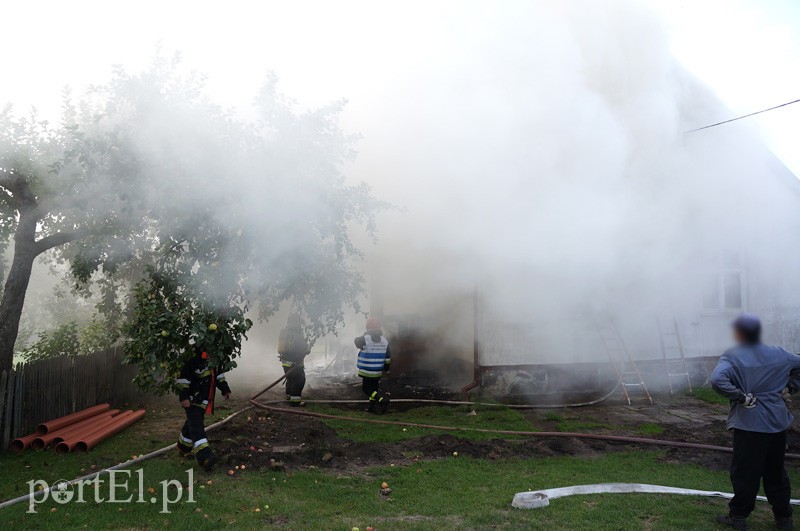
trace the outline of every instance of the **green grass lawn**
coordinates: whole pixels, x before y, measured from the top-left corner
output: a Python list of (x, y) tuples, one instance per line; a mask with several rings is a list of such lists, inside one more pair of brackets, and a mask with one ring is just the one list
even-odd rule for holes
[(730, 406), (730, 401), (709, 387), (699, 387), (693, 389), (693, 396), (698, 399), (709, 403)]
[[(518, 431), (540, 431), (520, 411), (502, 407), (485, 406), (474, 408), (463, 406), (456, 407), (444, 406), (415, 407), (412, 412), (402, 411), (390, 411), (386, 414), (376, 418), (380, 420), (423, 423), (433, 425), (485, 429), (500, 429)], [(326, 420), (325, 424), (336, 430), (340, 437), (359, 442), (396, 442), (415, 438), (424, 435), (449, 433), (462, 438), (473, 440), (486, 440), (497, 438), (498, 434), (464, 431), (450, 431), (398, 426), (383, 426), (379, 429), (369, 428), (367, 424), (338, 420)], [(364, 412), (359, 410), (346, 410), (317, 404), (308, 407), (309, 411), (359, 418), (366, 418)], [(473, 416), (467, 414), (474, 409), (478, 414)], [(515, 436), (503, 436), (511, 440)]]
[[(517, 510), (510, 506), (514, 494), (520, 491), (601, 482), (640, 482), (709, 490), (730, 491), (727, 473), (665, 459), (663, 451), (633, 450), (592, 457), (548, 457), (488, 460), (458, 456), (372, 468), (317, 469), (313, 467), (283, 472), (247, 469), (229, 477), (222, 471), (209, 475), (195, 470), (194, 496), (197, 502), (172, 504), (170, 514), (160, 514), (160, 503), (97, 504), (93, 503), (59, 505), (51, 500), (39, 506), (37, 514), (26, 514), (27, 504), (0, 509), (0, 525), (5, 529), (78, 529), (128, 529), (165, 528), (198, 530), (232, 526), (243, 529), (274, 528), (318, 530), (365, 528), (370, 525), (379, 530), (410, 529), (714, 529), (713, 517), (726, 509), (725, 500), (645, 494), (582, 496), (554, 500), (547, 509)], [(143, 429), (129, 429), (86, 454), (55, 455), (50, 452), (26, 452), (20, 456), (0, 455), (0, 497), (5, 499), (27, 492), (26, 480), (75, 478), (94, 464), (101, 468), (166, 444), (169, 430), (143, 436)], [(507, 409), (485, 408), (476, 416), (466, 416), (466, 408), (427, 407), (389, 414), (382, 418), (436, 424), (527, 430), (535, 428), (521, 412)], [(392, 442), (435, 433), (431, 430), (390, 426), (376, 430), (374, 425), (327, 421), (341, 437), (364, 442)], [(192, 463), (172, 453), (143, 463), (144, 487), (155, 489), (144, 498), (162, 495), (161, 480), (185, 480)], [(767, 505), (760, 503), (751, 523), (753, 529), (768, 529), (772, 519)], [(316, 406), (312, 410), (359, 416), (364, 413)], [(380, 496), (379, 487), (385, 480), (393, 490), (390, 497)], [(461, 438), (484, 438), (481, 433), (447, 432)], [(641, 433), (657, 433), (657, 425), (641, 425)], [(792, 469), (792, 480), (800, 479)]]
[[(334, 474), (319, 470), (285, 473), (246, 471), (231, 478), (218, 473), (211, 476), (195, 474), (203, 488), (196, 488), (196, 503), (175, 504), (171, 514), (159, 514), (159, 506), (148, 504), (77, 504), (60, 506), (51, 501), (40, 506), (38, 514), (25, 514), (27, 507), (17, 506), (0, 511), (0, 520), (9, 528), (142, 528), (211, 529), (226, 525), (247, 529), (282, 525), (292, 529), (348, 529), (370, 525), (380, 529), (485, 529), (492, 526), (503, 529), (531, 528), (538, 529), (708, 529), (715, 514), (725, 511), (724, 500), (660, 495), (620, 495), (580, 496), (554, 500), (548, 508), (528, 511), (512, 509), (510, 503), (515, 491), (600, 482), (643, 482), (702, 489), (729, 490), (727, 475), (690, 465), (660, 463), (661, 452), (637, 451), (611, 454), (594, 459), (567, 457), (502, 461), (475, 460), (459, 457), (404, 466), (376, 468), (353, 474)], [(160, 490), (159, 480), (185, 478), (186, 463), (175, 456), (146, 463), (144, 467), (145, 484)], [(768, 525), (771, 514), (763, 503), (756, 512), (753, 524)], [(394, 491), (388, 499), (379, 494), (379, 485), (386, 480)], [(210, 487), (202, 484), (209, 476), (214, 482)]]
[[(27, 492), (26, 482), (34, 478), (52, 482), (59, 479), (73, 479), (92, 472), (92, 466), (103, 468), (129, 460), (135, 455), (145, 454), (175, 442), (179, 430), (184, 420), (183, 412), (173, 401), (158, 398), (147, 409), (147, 413), (143, 419), (131, 427), (103, 442), (89, 452), (58, 455), (50, 450), (39, 451), (27, 450), (18, 455), (7, 452), (0, 452), (0, 499), (8, 499)], [(223, 418), (233, 410), (226, 405), (221, 405), (214, 416), (207, 418), (207, 425)]]
[(639, 434), (653, 436), (662, 434), (666, 431), (664, 427), (658, 424), (652, 423), (643, 423), (638, 426), (637, 430)]

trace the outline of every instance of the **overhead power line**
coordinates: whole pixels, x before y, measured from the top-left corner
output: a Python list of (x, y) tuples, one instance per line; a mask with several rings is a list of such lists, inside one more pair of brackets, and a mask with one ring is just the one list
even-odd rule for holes
[(685, 131), (685, 135), (686, 134), (710, 128), (729, 123), (735, 121), (750, 117), (766, 112), (791, 105), (800, 102), (800, 99), (796, 99), (785, 103), (761, 110), (741, 116), (708, 125), (687, 131)]

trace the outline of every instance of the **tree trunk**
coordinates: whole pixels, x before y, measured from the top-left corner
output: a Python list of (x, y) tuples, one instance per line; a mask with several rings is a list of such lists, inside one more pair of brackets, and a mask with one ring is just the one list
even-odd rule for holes
[(12, 369), (14, 348), (18, 333), (26, 293), (29, 283), (35, 258), (39, 253), (35, 241), (36, 219), (33, 215), (21, 214), (15, 237), (14, 255), (0, 303), (0, 371)]

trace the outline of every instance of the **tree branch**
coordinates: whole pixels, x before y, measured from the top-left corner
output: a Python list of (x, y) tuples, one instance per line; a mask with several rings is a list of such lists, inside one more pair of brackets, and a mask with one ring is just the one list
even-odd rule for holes
[(35, 250), (37, 255), (42, 253), (48, 250), (71, 242), (81, 238), (85, 235), (85, 232), (80, 230), (74, 230), (76, 231), (61, 232), (50, 235), (35, 242)]
[(0, 178), (0, 186), (11, 192), (18, 209), (24, 209), (29, 210), (37, 207), (38, 203), (36, 198), (27, 180), (23, 177), (17, 174), (12, 174), (5, 177)]

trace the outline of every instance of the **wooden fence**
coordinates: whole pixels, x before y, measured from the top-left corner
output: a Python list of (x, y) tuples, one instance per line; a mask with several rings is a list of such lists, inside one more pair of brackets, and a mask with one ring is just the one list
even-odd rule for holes
[(112, 348), (85, 356), (73, 357), (62, 357), (17, 364), (13, 371), (0, 371), (0, 451), (6, 450), (13, 439), (33, 432), (36, 425), (44, 421), (71, 413), (104, 402), (110, 403), (114, 408), (137, 402), (142, 394), (131, 381), (137, 368), (122, 364), (123, 353), (121, 348)]

